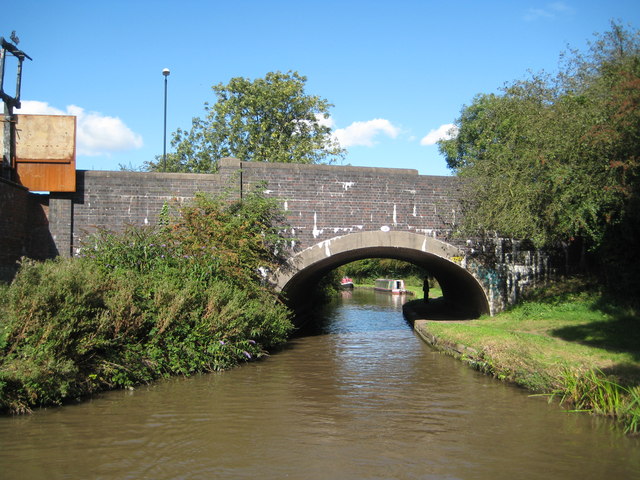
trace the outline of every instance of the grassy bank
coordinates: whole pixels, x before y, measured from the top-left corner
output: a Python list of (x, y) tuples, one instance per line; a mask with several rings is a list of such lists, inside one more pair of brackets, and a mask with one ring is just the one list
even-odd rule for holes
[(637, 434), (640, 430), (640, 318), (632, 308), (619, 306), (582, 281), (574, 280), (537, 293), (521, 305), (495, 316), (466, 321), (425, 321), (416, 323), (416, 329), (439, 347), (452, 353), (476, 368), (499, 379), (515, 383), (537, 393), (551, 394), (569, 408), (589, 411), (614, 417), (623, 422), (627, 431)]

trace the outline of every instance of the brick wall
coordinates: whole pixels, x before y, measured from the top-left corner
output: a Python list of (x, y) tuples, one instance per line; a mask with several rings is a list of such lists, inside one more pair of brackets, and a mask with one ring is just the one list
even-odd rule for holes
[[(253, 163), (236, 161), (236, 168), (242, 167), (243, 190), (247, 190), (259, 182), (266, 181), (265, 190), (267, 195), (279, 197), (286, 212), (288, 221), (294, 229), (293, 236), (298, 238), (300, 249), (333, 237), (354, 232), (384, 229), (408, 231), (442, 237), (448, 234), (457, 212), (460, 180), (452, 177), (420, 176), (416, 170), (332, 166)], [(232, 160), (228, 160), (226, 168), (232, 169)]]
[[(194, 197), (196, 193), (201, 191), (215, 194), (219, 193), (224, 179), (221, 175), (191, 174), (177, 174), (103, 171), (77, 171), (77, 191), (69, 196), (72, 222), (66, 233), (61, 230), (56, 232), (56, 238), (60, 238), (60, 250), (73, 254), (81, 244), (83, 238), (101, 228), (118, 231), (123, 229), (128, 225), (151, 225), (157, 223), (159, 215), (165, 203), (175, 202), (183, 202)], [(60, 199), (67, 198), (61, 194)]]
[(352, 232), (382, 229), (402, 230), (442, 237), (448, 233), (451, 224), (455, 221), (459, 180), (452, 177), (421, 176), (414, 170), (332, 166), (240, 162), (235, 159), (222, 159), (218, 174), (186, 174), (86, 171), (77, 171), (78, 186), (76, 194), (51, 194), (51, 230), (60, 255), (72, 255), (81, 244), (83, 238), (98, 228), (120, 230), (130, 224), (143, 225), (156, 223), (164, 203), (174, 201), (183, 202), (192, 198), (198, 192), (217, 194), (228, 191), (237, 198), (244, 195), (257, 185), (269, 196), (277, 197), (286, 211), (287, 219), (292, 227), (291, 236), (298, 239), (297, 248), (303, 248), (327, 239)]
[(43, 259), (55, 255), (55, 249), (49, 232), (47, 216), (48, 205), (46, 196), (29, 193), (25, 188), (0, 178), (0, 281), (10, 280), (14, 275), (19, 259), (23, 256), (39, 259)]

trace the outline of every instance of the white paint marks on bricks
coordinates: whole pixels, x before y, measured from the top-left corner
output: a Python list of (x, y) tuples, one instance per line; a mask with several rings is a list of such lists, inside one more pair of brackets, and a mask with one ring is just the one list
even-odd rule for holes
[(337, 181), (336, 183), (337, 183), (341, 184), (344, 190), (347, 191), (357, 183), (355, 182), (341, 182)]
[(314, 238), (316, 238), (323, 233), (323, 230), (317, 228), (317, 212), (314, 212), (313, 230), (312, 233)]

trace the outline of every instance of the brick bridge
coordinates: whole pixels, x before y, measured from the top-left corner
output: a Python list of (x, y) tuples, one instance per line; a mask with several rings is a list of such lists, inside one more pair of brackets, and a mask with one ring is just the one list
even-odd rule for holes
[[(460, 217), (459, 206), (460, 180), (454, 177), (418, 175), (416, 170), (242, 162), (236, 159), (221, 159), (217, 174), (192, 174), (86, 171), (77, 171), (77, 189), (75, 193), (33, 194), (7, 181), (0, 181), (0, 267), (5, 278), (10, 278), (18, 258), (23, 255), (38, 258), (75, 255), (84, 237), (99, 228), (118, 230), (129, 224), (154, 224), (164, 204), (173, 200), (184, 201), (192, 198), (196, 192), (220, 193), (227, 190), (240, 197), (258, 182), (265, 182), (265, 194), (280, 199), (296, 242), (292, 247), (289, 268), (275, 274), (273, 279), (295, 306), (324, 274), (343, 264), (363, 258), (382, 257), (405, 260), (425, 268), (438, 280), (447, 303), (477, 314), (497, 312), (517, 299), (519, 292), (549, 273), (546, 261), (533, 252), (520, 252), (500, 241), (488, 246), (452, 238), (452, 231)], [(478, 261), (478, 250), (490, 251), (491, 265)]]

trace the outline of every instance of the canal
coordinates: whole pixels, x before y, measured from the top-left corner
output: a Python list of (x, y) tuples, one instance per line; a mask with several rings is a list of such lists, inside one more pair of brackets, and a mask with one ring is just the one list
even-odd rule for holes
[(325, 309), (319, 333), (293, 339), (286, 348), (263, 361), (222, 373), (174, 379), (128, 391), (109, 392), (80, 404), (38, 411), (29, 416), (0, 418), (0, 479), (372, 479), (565, 479), (640, 478), (640, 440), (626, 437), (611, 428), (610, 422), (585, 415), (565, 413), (542, 397), (532, 397), (520, 390), (481, 375), (422, 343), (402, 317), (400, 298), (356, 289)]

